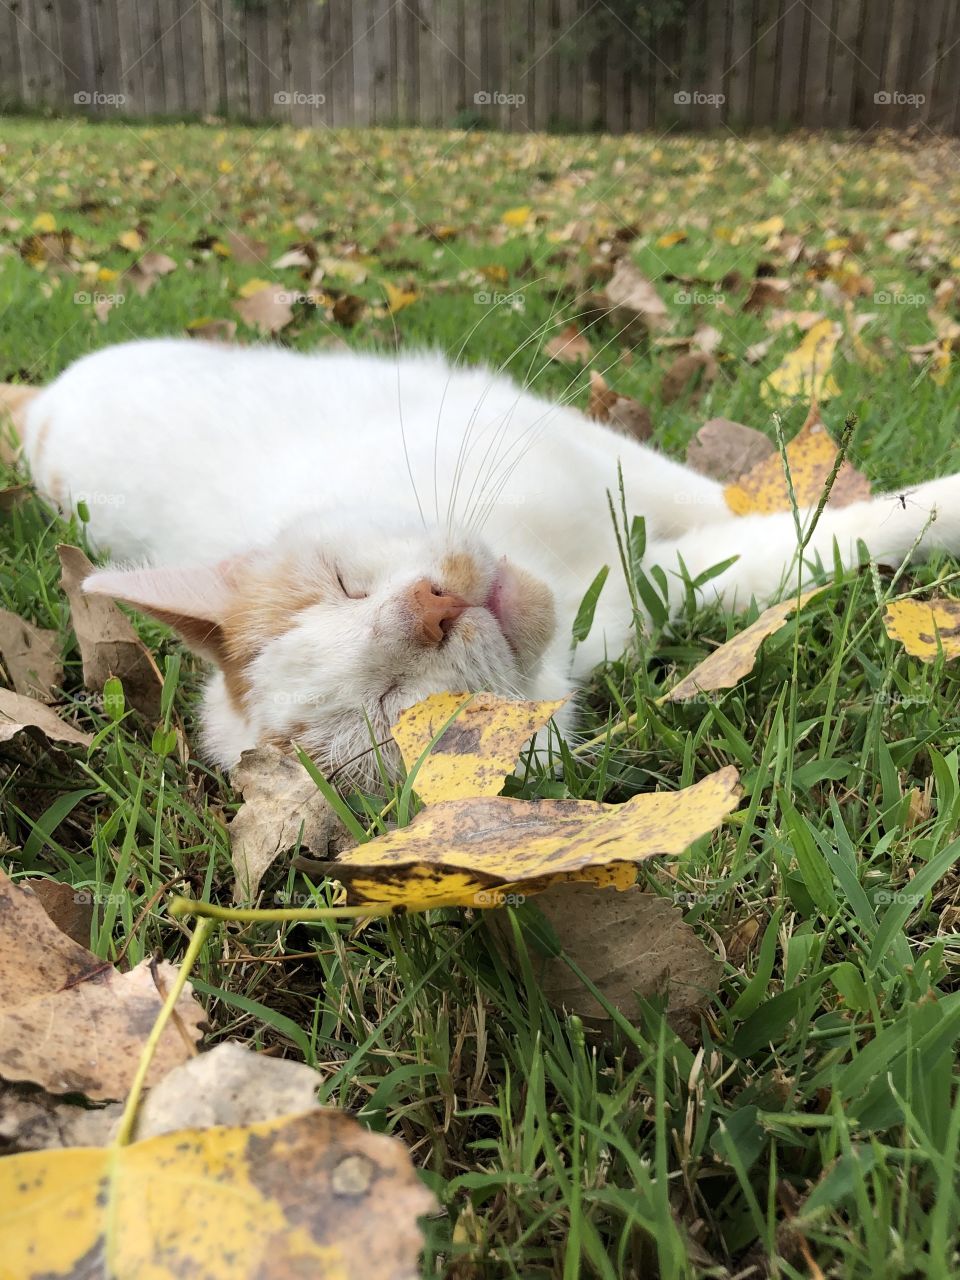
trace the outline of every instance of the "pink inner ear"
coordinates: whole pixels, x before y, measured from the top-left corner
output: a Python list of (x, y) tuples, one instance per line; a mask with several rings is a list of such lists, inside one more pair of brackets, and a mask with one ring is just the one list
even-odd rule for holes
[(216, 622), (222, 619), (228, 608), (232, 590), (231, 573), (236, 561), (225, 560), (213, 566), (98, 570), (87, 577), (82, 584), (85, 593), (103, 595), (122, 600), (146, 612), (166, 618), (179, 617)]

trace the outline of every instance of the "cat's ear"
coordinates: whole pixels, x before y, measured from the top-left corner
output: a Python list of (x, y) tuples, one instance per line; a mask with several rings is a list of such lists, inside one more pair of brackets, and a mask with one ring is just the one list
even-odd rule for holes
[(107, 569), (95, 571), (84, 580), (82, 588), (86, 594), (108, 596), (122, 601), (176, 629), (190, 647), (222, 664), (226, 644), (223, 627), (233, 599), (232, 570), (237, 562), (227, 560), (211, 566), (180, 568)]

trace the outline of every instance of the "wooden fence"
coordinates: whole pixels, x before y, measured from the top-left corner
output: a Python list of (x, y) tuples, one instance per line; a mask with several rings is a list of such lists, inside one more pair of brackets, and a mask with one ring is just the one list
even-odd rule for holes
[(907, 127), (960, 131), (960, 0), (688, 0), (682, 19), (654, 33), (634, 31), (623, 17), (632, 9), (621, 0), (251, 0), (0, 0), (0, 103), (116, 117), (211, 115), (332, 126), (405, 123), (448, 126), (482, 122), (505, 129), (651, 129), (762, 126)]

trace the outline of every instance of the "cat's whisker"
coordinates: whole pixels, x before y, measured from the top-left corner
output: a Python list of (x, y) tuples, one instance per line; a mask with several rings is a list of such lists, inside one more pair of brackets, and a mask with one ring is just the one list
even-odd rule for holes
[(400, 363), (400, 353), (399, 332), (397, 328), (395, 316), (390, 312), (394, 332), (395, 346), (397, 354), (396, 366), (397, 384), (397, 407), (404, 458), (414, 497), (423, 527), (427, 529), (427, 525), (416, 483), (410, 458), (405, 429), (403, 415)]

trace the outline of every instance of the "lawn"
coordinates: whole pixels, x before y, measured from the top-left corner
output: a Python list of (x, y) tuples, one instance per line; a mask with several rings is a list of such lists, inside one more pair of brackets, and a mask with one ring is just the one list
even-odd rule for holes
[[(729, 763), (740, 769), (745, 801), (719, 832), (640, 875), (645, 887), (673, 898), (723, 963), (723, 980), (694, 1037), (680, 1038), (651, 999), (634, 1026), (601, 1033), (549, 1005), (524, 963), (508, 963), (479, 914), (450, 909), (365, 926), (232, 925), (207, 945), (196, 973), (213, 1032), (316, 1064), (325, 1096), (407, 1143), (445, 1212), (429, 1222), (424, 1276), (742, 1276), (945, 1277), (960, 1270), (956, 1045), (960, 1030), (955, 922), (960, 915), (960, 663), (920, 663), (883, 633), (884, 595), (951, 581), (959, 566), (940, 559), (892, 581), (869, 567), (843, 577), (811, 611), (767, 641), (752, 675), (710, 701), (655, 705), (655, 694), (743, 624), (693, 609), (596, 673), (588, 692), (586, 733), (635, 717), (604, 749), (565, 753), (562, 779), (533, 764), (514, 793), (622, 801), (639, 792), (684, 786)], [(950, 351), (960, 265), (960, 154), (951, 143), (883, 138), (503, 137), (488, 133), (346, 132), (5, 120), (0, 149), (0, 379), (45, 383), (79, 355), (103, 345), (238, 317), (234, 305), (257, 279), (304, 291), (301, 268), (270, 265), (299, 243), (326, 275), (275, 340), (303, 349), (342, 343), (359, 348), (436, 346), (466, 361), (502, 365), (546, 395), (588, 404), (589, 372), (545, 357), (542, 342), (577, 314), (577, 300), (617, 235), (667, 303), (674, 338), (710, 323), (721, 332), (718, 375), (665, 403), (661, 385), (677, 349), (590, 329), (594, 365), (618, 391), (650, 405), (656, 443), (678, 457), (705, 419), (722, 416), (775, 432), (760, 385), (802, 335), (743, 305), (753, 279), (773, 274), (790, 282), (783, 307), (870, 320), (838, 353), (825, 420), (835, 432), (856, 414), (851, 457), (880, 492), (956, 469), (960, 378)], [(34, 499), (0, 516), (0, 604), (62, 634), (67, 666), (61, 713), (100, 736), (92, 754), (1, 766), (3, 863), (12, 874), (55, 876), (99, 895), (92, 947), (105, 959), (182, 956), (187, 929), (164, 914), (164, 899), (182, 879), (194, 895), (227, 902), (232, 878), (225, 824), (238, 803), (227, 782), (128, 713), (117, 721), (84, 689), (54, 546), (84, 538)], [(200, 671), (167, 631), (140, 620), (190, 740)], [(140, 254), (158, 250), (177, 264), (141, 295), (122, 274)], [(263, 902), (309, 890), (281, 860), (264, 883)], [(382, 797), (346, 797), (374, 833), (384, 828)], [(70, 273), (48, 259), (58, 232), (71, 232)], [(801, 426), (806, 404), (781, 405), (787, 435)], [(531, 904), (517, 910), (522, 936), (536, 934)]]

